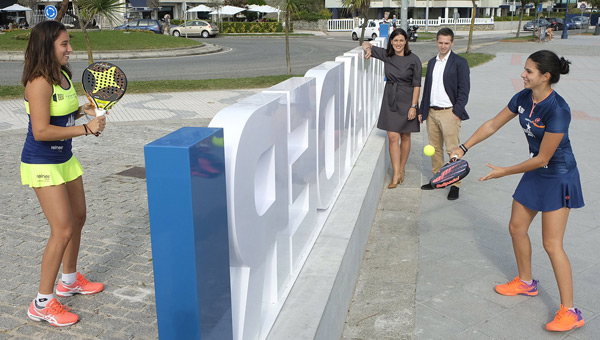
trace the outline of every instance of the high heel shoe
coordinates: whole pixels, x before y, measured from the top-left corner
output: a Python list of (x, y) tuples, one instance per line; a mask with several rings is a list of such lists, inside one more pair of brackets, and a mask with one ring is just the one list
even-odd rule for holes
[(399, 183), (397, 182), (399, 181), (394, 181), (392, 180), (388, 186), (388, 189), (392, 189), (397, 187)]

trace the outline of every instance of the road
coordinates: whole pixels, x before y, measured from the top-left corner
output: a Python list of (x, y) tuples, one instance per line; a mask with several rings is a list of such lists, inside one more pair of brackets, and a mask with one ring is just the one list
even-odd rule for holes
[[(216, 38), (208, 39), (207, 42), (221, 46), (223, 51), (215, 54), (172, 58), (157, 58), (109, 61), (119, 65), (126, 73), (130, 81), (170, 79), (184, 79), (188, 80), (201, 79), (250, 77), (268, 75), (286, 74), (285, 49), (285, 39), (281, 37), (243, 37), (223, 36)], [(292, 74), (303, 74), (311, 68), (326, 61), (332, 61), (338, 56), (358, 46), (358, 42), (350, 40), (350, 32), (332, 34), (328, 36), (313, 36), (291, 37), (290, 42)], [(19, 85), (22, 72), (22, 62), (1, 62), (0, 67), (0, 85)], [(434, 43), (430, 41), (411, 43), (412, 50), (424, 61), (432, 57), (437, 51)], [(70, 63), (76, 82), (87, 65), (87, 61), (74, 61)], [(498, 40), (499, 35), (482, 35), (474, 38), (474, 45)], [(467, 39), (457, 38), (454, 50), (458, 51), (466, 47)]]

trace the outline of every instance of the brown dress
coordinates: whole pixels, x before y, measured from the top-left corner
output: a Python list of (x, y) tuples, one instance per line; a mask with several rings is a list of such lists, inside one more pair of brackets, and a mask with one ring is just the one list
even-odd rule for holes
[(420, 60), (412, 51), (409, 55), (403, 56), (394, 55), (389, 58), (386, 54), (386, 49), (374, 46), (370, 49), (372, 57), (382, 60), (384, 63), (384, 70), (387, 81), (385, 87), (377, 127), (382, 130), (391, 131), (402, 133), (420, 132), (420, 125), (418, 119), (408, 120), (408, 112), (412, 104), (414, 87), (420, 87), (421, 83), (422, 65)]

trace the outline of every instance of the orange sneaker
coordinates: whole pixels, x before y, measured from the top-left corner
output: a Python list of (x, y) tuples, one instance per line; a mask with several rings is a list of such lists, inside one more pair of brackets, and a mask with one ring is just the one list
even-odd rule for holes
[(579, 310), (575, 308), (575, 312), (571, 311), (567, 308), (561, 305), (559, 310), (556, 314), (554, 320), (546, 324), (546, 330), (551, 331), (567, 331), (583, 326), (585, 323), (583, 319)]
[(57, 301), (56, 298), (52, 298), (48, 303), (45, 308), (38, 308), (34, 298), (28, 310), (28, 317), (37, 322), (44, 320), (49, 322), (53, 326), (60, 327), (65, 326), (69, 326), (76, 323), (79, 317), (75, 314), (70, 312), (70, 308), (64, 306)]
[(518, 275), (514, 280), (505, 284), (496, 285), (495, 290), (496, 292), (502, 295), (511, 296), (521, 295), (532, 296), (538, 295), (537, 285), (538, 281), (533, 279), (532, 285), (528, 285), (521, 280)]
[(83, 294), (85, 295), (98, 293), (104, 289), (104, 285), (102, 283), (92, 282), (88, 281), (83, 275), (78, 272), (76, 276), (76, 281), (69, 285), (64, 284), (60, 279), (58, 283), (56, 289), (56, 295), (62, 297), (66, 297), (71, 296), (75, 294)]

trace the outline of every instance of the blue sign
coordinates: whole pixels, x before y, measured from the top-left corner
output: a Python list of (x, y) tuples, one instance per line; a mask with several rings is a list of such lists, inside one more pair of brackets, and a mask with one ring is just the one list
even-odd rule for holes
[(55, 6), (51, 5), (45, 6), (44, 13), (47, 18), (52, 20), (52, 19), (56, 18), (57, 14), (57, 10)]

